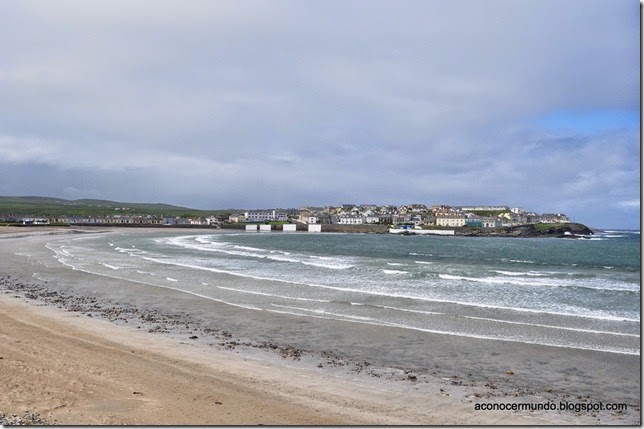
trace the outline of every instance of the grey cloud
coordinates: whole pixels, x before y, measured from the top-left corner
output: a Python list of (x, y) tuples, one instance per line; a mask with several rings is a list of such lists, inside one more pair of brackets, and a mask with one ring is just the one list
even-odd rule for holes
[[(629, 0), (530, 1), (369, 1), (274, 1), (119, 1), (102, 3), (58, 0), (44, 3), (27, 1), (3, 4), (0, 22), (0, 152), (0, 167), (21, 177), (30, 194), (48, 191), (56, 195), (100, 193), (112, 199), (151, 199), (203, 207), (320, 204), (362, 199), (374, 202), (513, 202), (544, 210), (595, 211), (587, 202), (605, 194), (607, 206), (639, 197), (639, 171), (630, 160), (638, 146), (637, 133), (584, 136), (569, 134), (554, 137), (534, 127), (536, 119), (557, 110), (639, 109), (639, 7)], [(52, 177), (51, 187), (41, 187), (42, 181), (31, 181), (33, 171), (44, 164)], [(112, 174), (131, 178), (127, 188)], [(81, 175), (87, 186), (72, 184)]]

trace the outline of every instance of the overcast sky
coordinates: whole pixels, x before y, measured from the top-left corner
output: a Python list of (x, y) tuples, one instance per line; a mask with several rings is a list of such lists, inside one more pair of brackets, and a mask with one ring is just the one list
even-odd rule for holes
[(162, 202), (206, 209), (292, 207), (349, 203), (506, 204), (540, 212), (562, 212), (594, 227), (639, 228), (640, 196), (640, 5), (638, 0), (444, 0), (396, 1), (356, 0), (112, 1), (2, 1), (0, 10), (0, 194), (109, 199), (130, 202)]

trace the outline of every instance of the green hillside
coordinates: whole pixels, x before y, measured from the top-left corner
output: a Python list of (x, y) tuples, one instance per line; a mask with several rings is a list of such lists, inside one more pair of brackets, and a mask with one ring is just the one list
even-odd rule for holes
[(227, 216), (239, 210), (228, 209), (208, 210), (201, 210), (160, 203), (130, 203), (91, 199), (68, 200), (56, 198), (34, 196), (6, 197), (0, 196), (0, 214), (29, 215), (45, 217), (49, 216), (74, 215), (157, 215), (180, 216), (204, 216), (208, 215)]

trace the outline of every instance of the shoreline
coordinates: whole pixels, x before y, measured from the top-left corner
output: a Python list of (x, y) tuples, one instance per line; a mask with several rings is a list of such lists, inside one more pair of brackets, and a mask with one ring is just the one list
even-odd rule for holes
[[(571, 223), (567, 224), (554, 224), (548, 229), (537, 229), (534, 224), (519, 225), (510, 227), (480, 228), (455, 227), (453, 228), (439, 227), (431, 228), (440, 231), (454, 231), (447, 236), (464, 237), (530, 238), (550, 238), (585, 239), (601, 230), (594, 230), (580, 223)], [(27, 229), (44, 230), (57, 229), (63, 231), (67, 229), (77, 229), (89, 232), (98, 230), (108, 232), (113, 230), (122, 231), (142, 230), (147, 231), (189, 231), (193, 232), (200, 231), (245, 231), (244, 224), (226, 224), (218, 227), (197, 225), (191, 226), (181, 226), (169, 225), (165, 226), (138, 224), (121, 225), (115, 224), (94, 225), (84, 224), (76, 224), (63, 226), (41, 225), (22, 225), (0, 226), (0, 236), (4, 230), (9, 231), (13, 228)], [(322, 224), (321, 233), (391, 234), (391, 225), (356, 225)], [(417, 230), (411, 229), (395, 235), (408, 236), (427, 235), (426, 230)], [(307, 232), (306, 224), (296, 223), (298, 232)], [(269, 232), (282, 232), (281, 225), (273, 225), (274, 229)], [(432, 235), (441, 236), (444, 234), (428, 234)]]
[[(6, 256), (16, 264), (33, 265), (15, 269), (7, 277), (8, 265), (3, 270), (0, 304), (8, 300), (29, 301), (24, 310), (53, 311), (79, 329), (100, 321), (105, 327), (103, 337), (121, 341), (129, 336), (146, 338), (145, 343), (170, 342), (177, 349), (219, 355), (219, 361), (251, 361), (270, 366), (272, 372), (281, 372), (280, 380), (305, 397), (311, 393), (311, 386), (288, 385), (288, 380), (299, 373), (335, 394), (353, 393), (338, 403), (371, 405), (367, 414), (348, 406), (343, 417), (332, 424), (364, 423), (379, 424), (557, 424), (635, 424), (640, 420), (639, 393), (610, 395), (610, 387), (601, 386), (600, 380), (618, 376), (621, 370), (635, 371), (639, 389), (639, 369), (631, 368), (640, 356), (616, 356), (600, 352), (557, 350), (547, 347), (472, 341), (437, 335), (413, 335), (398, 329), (387, 329), (387, 334), (412, 348), (419, 337), (432, 346), (427, 351), (435, 367), (389, 366), (370, 358), (369, 337), (383, 334), (373, 327), (351, 326), (366, 344), (354, 344), (340, 333), (335, 349), (317, 349), (289, 339), (289, 326), (300, 330), (297, 318), (259, 315), (254, 312), (228, 308), (223, 304), (205, 302), (175, 291), (153, 290), (148, 286), (97, 278), (84, 273), (53, 269), (55, 281), (43, 284), (26, 278), (40, 264), (20, 256)], [(572, 412), (474, 412), (474, 403), (566, 401), (589, 402), (613, 400), (627, 400), (630, 408), (624, 413), (577, 414)], [(321, 321), (319, 326), (309, 326), (313, 335), (329, 336), (344, 325)], [(339, 400), (322, 395), (313, 402), (322, 404)], [(557, 381), (559, 375), (547, 369), (554, 365), (568, 381)], [(96, 287), (85, 288), (87, 282), (99, 285), (109, 291), (101, 294)], [(216, 423), (201, 420), (201, 424), (224, 424), (233, 420), (220, 420)], [(602, 363), (608, 355), (615, 362), (607, 367)], [(319, 415), (309, 411), (305, 414), (315, 422)], [(542, 364), (536, 359), (524, 364), (525, 357), (543, 358)], [(264, 424), (282, 422), (265, 416)], [(280, 321), (283, 334), (272, 333)], [(0, 404), (0, 412), (15, 413), (4, 408), (4, 399)], [(401, 400), (383, 400), (381, 392), (388, 392), (387, 397)], [(170, 299), (174, 304), (170, 310), (165, 305)], [(254, 399), (262, 401), (265, 392)], [(179, 423), (171, 419), (161, 423)], [(493, 362), (505, 359), (502, 365)], [(23, 237), (13, 242), (31, 239)], [(265, 336), (260, 329), (270, 332)]]

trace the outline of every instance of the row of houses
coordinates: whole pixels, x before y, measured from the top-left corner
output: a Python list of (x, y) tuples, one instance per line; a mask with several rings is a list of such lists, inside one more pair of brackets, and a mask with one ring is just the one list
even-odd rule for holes
[(206, 217), (176, 217), (145, 215), (116, 215), (94, 216), (67, 216), (45, 217), (14, 215), (0, 215), (0, 221), (5, 222), (21, 223), (24, 225), (45, 225), (58, 224), (81, 225), (179, 225), (177, 226), (186, 225), (215, 226), (220, 224), (220, 219), (214, 216)]
[[(303, 207), (299, 209), (283, 209), (255, 210), (232, 214), (228, 217), (227, 222), (234, 223), (295, 222), (306, 224), (325, 224), (358, 225), (369, 224), (459, 227), (465, 226), (490, 228), (535, 223), (568, 223), (569, 219), (565, 214), (559, 213), (536, 214), (519, 207), (511, 207), (503, 205), (481, 206), (459, 206), (414, 204), (398, 206), (387, 205), (381, 206), (370, 204), (357, 205), (353, 204), (344, 204), (340, 206), (312, 207)], [(120, 214), (99, 216), (69, 216), (47, 217), (0, 215), (0, 221), (9, 222), (21, 222), (27, 225), (68, 224), (101, 225), (158, 225), (181, 226), (216, 226), (225, 221), (215, 216), (191, 217), (180, 217), (145, 215), (130, 215)]]
[(417, 226), (428, 225), (451, 227), (461, 227), (466, 226), (491, 228), (533, 223), (568, 223), (570, 219), (564, 214), (538, 214), (534, 212), (529, 212), (522, 208), (503, 205), (477, 206), (459, 206), (437, 205), (429, 207), (423, 204), (414, 204), (399, 206), (387, 206), (343, 204), (337, 207), (330, 206), (322, 207), (302, 207), (296, 214), (291, 210), (278, 209), (249, 211), (244, 213), (237, 213), (230, 216), (228, 222), (245, 223), (279, 221), (294, 221), (306, 224), (331, 224), (352, 225), (375, 224), (400, 225), (404, 224)]

